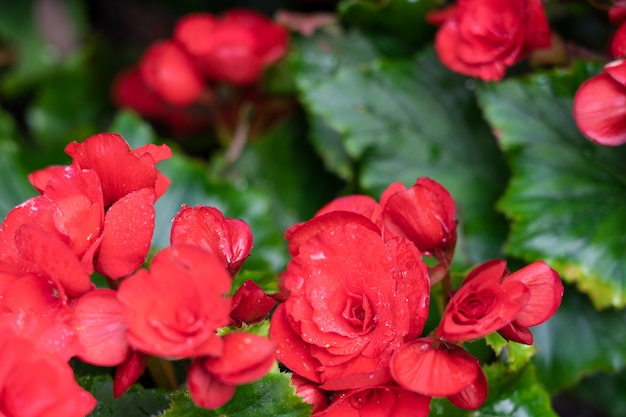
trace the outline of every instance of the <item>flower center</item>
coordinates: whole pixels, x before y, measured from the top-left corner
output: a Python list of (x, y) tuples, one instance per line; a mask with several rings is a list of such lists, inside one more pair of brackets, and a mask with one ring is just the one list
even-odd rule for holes
[(364, 333), (369, 331), (373, 327), (375, 320), (374, 313), (371, 305), (368, 299), (362, 295), (350, 293), (346, 301), (345, 307), (342, 313), (342, 317), (353, 327)]

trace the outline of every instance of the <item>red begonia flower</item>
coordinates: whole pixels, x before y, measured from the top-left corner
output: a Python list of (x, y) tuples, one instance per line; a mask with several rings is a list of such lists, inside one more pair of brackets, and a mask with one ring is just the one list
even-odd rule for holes
[(524, 309), (528, 303), (531, 296), (529, 288), (518, 280), (502, 280), (507, 273), (505, 260), (493, 260), (478, 266), (470, 272), (457, 292), (453, 295), (445, 309), (440, 324), (437, 329), (437, 337), (443, 338), (450, 341), (467, 341), (477, 339), (504, 327), (515, 319)]
[(131, 192), (140, 190), (144, 188), (154, 188), (157, 200), (165, 192), (169, 184), (169, 180), (156, 169), (156, 163), (171, 157), (171, 149), (166, 145), (145, 145), (132, 151), (127, 143), (120, 135), (113, 133), (101, 133), (92, 136), (80, 143), (72, 142), (66, 146), (65, 152), (72, 157), (73, 162), (81, 169), (92, 169), (98, 174), (102, 187), (104, 205), (108, 208), (113, 203)]
[(618, 25), (626, 20), (626, 0), (614, 0), (613, 4), (609, 9), (609, 18), (612, 23)]
[(405, 190), (396, 192), (388, 196), (383, 207), (384, 237), (389, 238), (395, 236), (402, 236), (412, 241), (421, 251), (432, 255), (438, 248), (445, 252), (456, 245), (456, 210), (454, 200), (448, 191), (440, 184), (432, 179), (423, 177), (418, 179), (414, 185)]
[(82, 296), (72, 304), (73, 315), (71, 323), (80, 345), (80, 349), (78, 353), (78, 358), (88, 363), (99, 366), (115, 366), (121, 364), (126, 358), (129, 347), (126, 336), (127, 326), (122, 311), (122, 307), (116, 296), (116, 292), (109, 289), (97, 289)]
[(252, 280), (247, 280), (236, 291), (232, 298), (232, 309), (230, 315), (231, 319), (238, 325), (242, 323), (251, 324), (258, 322), (266, 318), (276, 303), (275, 299), (269, 296)]
[(276, 62), (286, 54), (288, 48), (289, 36), (288, 31), (283, 27), (271, 21), (265, 16), (254, 10), (239, 8), (229, 10), (221, 17), (224, 23), (236, 25), (240, 27), (245, 28), (251, 33), (255, 35), (256, 43), (256, 51), (265, 65)]
[(163, 249), (154, 256), (149, 270), (141, 269), (123, 281), (119, 287), (118, 294), (128, 325), (128, 339), (131, 347), (149, 354), (170, 358), (184, 358), (202, 356), (217, 356), (222, 354), (223, 346), (222, 339), (215, 334), (217, 329), (228, 324), (231, 307), (231, 300), (223, 296), (230, 290), (231, 280), (228, 272), (216, 257), (197, 247), (180, 245)]
[(146, 86), (165, 101), (175, 106), (188, 106), (197, 100), (204, 88), (204, 84), (192, 61), (181, 47), (175, 42), (171, 40), (162, 40), (154, 43), (145, 51), (138, 65), (139, 73)]
[(29, 340), (17, 337), (7, 327), (1, 330), (3, 336), (0, 340), (0, 393), (0, 414), (4, 417), (83, 417), (89, 414), (97, 404), (96, 399), (89, 393), (81, 388), (76, 382), (72, 368), (63, 360), (42, 350), (37, 349)]
[(322, 389), (341, 390), (381, 384), (390, 381), (388, 363), (391, 353), (408, 338), (416, 337), (421, 333), (427, 315), (429, 302), (429, 285), (426, 267), (417, 248), (409, 241), (399, 238), (383, 243), (380, 234), (358, 223), (338, 224), (312, 236), (308, 241), (299, 246), (298, 254), (289, 262), (284, 279), (285, 288), (289, 291), (289, 298), (273, 314), (269, 338), (278, 346), (278, 359), (296, 373), (321, 384)]
[(507, 1), (493, 0), (458, 0), (456, 4), (442, 12), (436, 12), (427, 19), (433, 23), (442, 24), (436, 36), (435, 46), (442, 63), (454, 71), (489, 81), (498, 80), (504, 77), (506, 68), (521, 60), (533, 49), (550, 47), (551, 36), (548, 22), (540, 0), (511, 0)]
[(346, 211), (361, 214), (370, 220), (379, 227), (382, 228), (382, 208), (374, 198), (366, 195), (347, 195), (349, 196), (338, 197), (327, 204), (317, 211), (314, 217), (318, 217), (329, 212), (336, 211)]
[(161, 118), (167, 113), (168, 107), (165, 103), (162, 98), (149, 89), (141, 77), (137, 68), (133, 67), (125, 70), (116, 76), (113, 82), (111, 92), (113, 102), (119, 107), (124, 108), (129, 108), (148, 118)]
[(370, 417), (374, 416), (387, 417), (427, 417), (430, 410), (430, 397), (417, 394), (394, 385), (381, 385), (376, 387), (357, 389), (343, 392), (336, 396), (328, 407), (321, 411), (314, 413), (312, 417)]
[(213, 29), (210, 36), (206, 39), (203, 49), (207, 51), (193, 57), (195, 61), (204, 75), (214, 80), (239, 85), (253, 84), (259, 80), (262, 74), (263, 61), (257, 52), (257, 41), (256, 36), (244, 27), (220, 21)]
[(296, 394), (301, 397), (303, 401), (312, 405), (312, 413), (315, 413), (324, 409), (328, 406), (328, 398), (325, 392), (319, 388), (319, 385), (295, 373), (291, 373), (291, 385), (295, 387)]
[(113, 383), (113, 390), (114, 398), (118, 398), (123, 394), (135, 383), (145, 370), (149, 356), (139, 351), (132, 349), (128, 349), (127, 355), (123, 362), (116, 368)]
[(598, 144), (606, 146), (618, 146), (626, 143), (626, 87), (624, 81), (624, 75), (626, 71), (626, 61), (622, 59), (605, 65), (605, 72), (588, 79), (579, 87), (575, 95), (573, 105), (573, 117), (580, 131), (589, 139)]
[(358, 224), (373, 231), (380, 235), (380, 229), (368, 218), (358, 213), (349, 211), (328, 211), (330, 212), (320, 214), (312, 219), (308, 221), (291, 226), (285, 233), (285, 237), (288, 241), (288, 249), (291, 256), (296, 256), (299, 252), (300, 246), (307, 243), (313, 237), (321, 233), (330, 228), (347, 224), (352, 223)]
[(227, 403), (233, 396), (236, 389), (236, 385), (221, 382), (206, 370), (202, 359), (197, 359), (191, 365), (188, 371), (187, 378), (187, 385), (189, 392), (191, 398), (196, 405), (209, 409), (215, 409)]
[(269, 372), (276, 359), (274, 344), (266, 338), (250, 333), (236, 331), (223, 336), (224, 347), (222, 356), (206, 358), (203, 362), (203, 365), (207, 371), (221, 382), (227, 384), (237, 385), (248, 384), (261, 378)]
[(461, 347), (453, 344), (448, 344), (437, 339), (425, 337), (407, 343), (394, 352), (390, 365), (394, 381), (406, 389), (423, 395), (435, 397), (446, 397), (467, 409), (474, 409), (479, 407), (486, 399), (488, 387), (479, 361)]
[(105, 215), (102, 237), (95, 266), (96, 271), (111, 279), (118, 279), (132, 273), (144, 263), (149, 252), (153, 234), (155, 214), (154, 203), (155, 198), (154, 189), (144, 188), (130, 193), (116, 201), (107, 211)]
[(250, 228), (247, 223), (239, 219), (226, 218), (217, 208), (206, 206), (191, 207), (184, 204), (172, 222), (170, 241), (172, 245), (183, 244), (195, 245), (216, 256), (233, 276), (237, 273), (245, 260), (249, 255), (253, 245), (253, 236)]

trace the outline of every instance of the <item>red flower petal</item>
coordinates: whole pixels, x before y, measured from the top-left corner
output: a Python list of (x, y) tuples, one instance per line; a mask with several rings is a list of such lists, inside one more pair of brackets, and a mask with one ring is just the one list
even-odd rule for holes
[(197, 12), (185, 15), (176, 22), (173, 38), (192, 56), (197, 56), (209, 52), (213, 45), (210, 39), (214, 30), (218, 23), (217, 19), (213, 14), (202, 12)]
[(118, 279), (132, 273), (144, 263), (150, 248), (154, 227), (155, 212), (154, 207), (154, 189), (146, 188), (131, 193), (114, 203), (105, 214), (102, 238), (95, 267), (98, 272), (112, 279)]
[(72, 307), (74, 313), (72, 321), (72, 325), (78, 338), (81, 347), (78, 357), (88, 363), (99, 366), (115, 366), (121, 364), (126, 358), (129, 347), (126, 336), (127, 325), (122, 312), (122, 307), (116, 297), (116, 292), (109, 289), (97, 289), (86, 294), (79, 298)]
[(241, 323), (252, 324), (262, 320), (267, 317), (276, 303), (274, 299), (266, 294), (253, 280), (247, 280), (239, 287), (233, 296), (232, 301), (232, 308), (230, 316), (236, 323)]
[(613, 35), (610, 42), (610, 55), (614, 58), (620, 58), (626, 56), (626, 23), (622, 23), (617, 30)]
[(482, 369), (478, 365), (478, 372), (476, 380), (471, 384), (460, 392), (454, 395), (448, 396), (448, 400), (456, 407), (466, 410), (476, 410), (483, 404), (487, 397), (488, 393), (488, 383), (485, 375)]
[(187, 376), (187, 384), (191, 398), (198, 406), (210, 409), (218, 408), (228, 402), (233, 396), (236, 389), (236, 385), (226, 384), (221, 382), (208, 372), (205, 368), (202, 360), (195, 360), (190, 367)]
[(515, 322), (518, 326), (525, 327), (529, 327), (538, 325), (549, 319), (557, 310), (560, 305), (562, 298), (564, 289), (559, 275), (543, 261), (537, 261), (517, 271), (512, 273), (505, 278), (505, 282), (515, 281), (520, 282), (526, 286), (530, 291), (530, 296), (526, 305), (522, 310), (515, 318)]
[(117, 398), (127, 391), (138, 379), (143, 374), (149, 357), (143, 353), (130, 348), (125, 359), (117, 368), (114, 375), (113, 390), (114, 398)]
[(208, 358), (204, 363), (205, 369), (223, 383), (236, 385), (247, 384), (262, 378), (271, 368), (275, 361), (276, 353), (275, 355), (274, 344), (265, 338), (254, 334), (243, 332), (233, 332), (223, 336), (224, 346), (224, 350), (221, 356), (214, 358)]
[(421, 338), (412, 342), (406, 343), (393, 353), (390, 364), (391, 373), (395, 381), (407, 390), (428, 396), (445, 397), (459, 393), (475, 382), (481, 370), (479, 362), (465, 350), (455, 345), (448, 345), (432, 338)]
[(533, 341), (533, 334), (525, 327), (520, 326), (514, 321), (506, 326), (500, 329), (498, 329), (498, 333), (504, 338), (508, 340), (523, 344), (532, 345)]
[(314, 217), (318, 217), (324, 214), (334, 211), (346, 211), (360, 214), (369, 219), (378, 226), (382, 226), (382, 218), (381, 220), (382, 208), (372, 197), (365, 195), (350, 195), (336, 198), (317, 211)]
[(574, 98), (573, 113), (576, 124), (583, 134), (593, 142), (606, 146), (617, 146), (626, 143), (626, 87), (620, 84), (609, 74), (601, 73), (587, 80), (579, 87)]

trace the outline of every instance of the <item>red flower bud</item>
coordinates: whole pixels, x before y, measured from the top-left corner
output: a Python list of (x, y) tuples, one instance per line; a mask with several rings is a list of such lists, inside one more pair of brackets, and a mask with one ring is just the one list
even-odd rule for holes
[(145, 370), (149, 356), (139, 351), (132, 349), (128, 349), (127, 355), (124, 361), (117, 368), (114, 375), (113, 390), (114, 397), (117, 398), (123, 394), (135, 383)]
[(156, 94), (166, 101), (177, 106), (186, 106), (192, 104), (200, 95), (204, 87), (203, 82), (189, 58), (177, 43), (165, 40), (154, 43), (144, 54), (139, 64), (139, 72), (145, 84)]
[(252, 324), (262, 320), (267, 317), (269, 313), (275, 304), (275, 300), (269, 296), (252, 280), (247, 280), (240, 286), (233, 296), (232, 301), (232, 308), (230, 316), (237, 324), (243, 323)]

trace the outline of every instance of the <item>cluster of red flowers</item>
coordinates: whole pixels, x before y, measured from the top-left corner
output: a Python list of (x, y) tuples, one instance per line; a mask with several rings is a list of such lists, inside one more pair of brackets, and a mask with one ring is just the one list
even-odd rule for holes
[[(226, 218), (216, 208), (183, 206), (173, 221), (170, 246), (159, 250), (145, 269), (154, 229), (154, 203), (168, 188), (169, 180), (157, 170), (156, 164), (172, 155), (167, 145), (148, 145), (132, 150), (120, 135), (103, 132), (80, 143), (72, 142), (64, 150), (73, 159), (70, 166), (52, 166), (32, 173), (28, 179), (40, 193), (9, 212), (0, 229), (0, 350), (3, 359), (0, 368), (0, 415), (9, 417), (40, 416), (85, 416), (95, 407), (95, 399), (77, 385), (67, 361), (73, 357), (97, 366), (117, 367), (114, 380), (114, 393), (118, 397), (143, 374), (149, 354), (168, 359), (193, 359), (187, 380), (192, 399), (204, 407), (217, 407), (232, 398), (236, 385), (251, 382), (263, 376), (275, 361), (274, 346), (268, 339), (239, 330), (237, 325), (263, 320), (274, 306), (274, 301), (251, 281), (240, 287), (232, 298), (227, 297), (232, 281), (252, 247), (252, 234), (247, 224), (240, 220)], [(110, 288), (96, 288), (91, 279), (95, 272), (106, 279)], [(217, 330), (230, 327), (218, 335)]]
[[(379, 203), (369, 196), (358, 195), (339, 198), (320, 210), (313, 219), (289, 228), (286, 235), (292, 257), (282, 278), (284, 300), (276, 309), (271, 319), (270, 338), (277, 346), (278, 359), (292, 371), (297, 392), (313, 404), (314, 417), (383, 415), (388, 416), (427, 416), (431, 397), (447, 397), (456, 407), (475, 410), (485, 401), (488, 389), (486, 378), (478, 360), (464, 349), (463, 342), (476, 340), (496, 331), (509, 340), (532, 345), (533, 337), (528, 328), (542, 323), (552, 316), (562, 301), (563, 287), (558, 274), (543, 262), (539, 261), (510, 274), (504, 260), (493, 260), (473, 268), (456, 291), (446, 295), (449, 299), (440, 323), (430, 334), (422, 335), (429, 314), (430, 290), (436, 281), (449, 284), (449, 272), (457, 239), (454, 200), (442, 185), (428, 178), (421, 178), (409, 189), (394, 183), (383, 193)], [(423, 256), (433, 258), (431, 266), (426, 265)]]
[(540, 0), (458, 0), (456, 4), (428, 14), (427, 21), (441, 26), (437, 33), (435, 43), (436, 50), (443, 64), (456, 72), (490, 81), (499, 80), (504, 77), (506, 69), (526, 57), (530, 51), (549, 47), (551, 43), (551, 34), (547, 19)]
[(262, 76), (264, 68), (278, 61), (287, 52), (289, 37), (288, 31), (256, 11), (245, 9), (231, 9), (219, 18), (209, 13), (199, 12), (184, 16), (177, 21), (172, 38), (156, 41), (145, 51), (138, 64), (120, 74), (113, 87), (113, 98), (118, 106), (131, 108), (147, 118), (158, 120), (178, 132), (201, 130), (207, 128), (211, 118), (210, 114), (216, 98), (213, 92), (214, 86), (219, 83), (240, 86), (248, 86), (257, 83)]
[(626, 5), (626, 1), (617, 0), (609, 10), (609, 19), (615, 24), (620, 25), (612, 39), (609, 48), (609, 52), (614, 61), (610, 62), (604, 66), (604, 72), (597, 75), (585, 81), (578, 89), (574, 100), (573, 115), (578, 127), (585, 136), (595, 143), (606, 146), (617, 146), (626, 143)]

